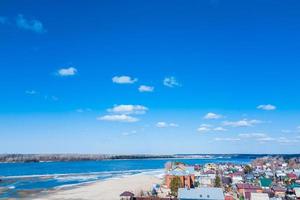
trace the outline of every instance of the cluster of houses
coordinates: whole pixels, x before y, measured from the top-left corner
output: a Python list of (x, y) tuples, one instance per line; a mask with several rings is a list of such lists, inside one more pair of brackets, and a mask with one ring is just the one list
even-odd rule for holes
[(196, 165), (190, 166), (183, 163), (174, 162), (166, 165), (166, 169), (164, 185), (163, 187), (169, 191), (167, 195), (163, 197), (153, 196), (144, 199), (149, 199), (198, 200), (300, 200), (300, 159), (291, 159), (287, 161), (281, 158), (267, 157), (254, 160), (250, 165), (243, 165), (227, 163)]

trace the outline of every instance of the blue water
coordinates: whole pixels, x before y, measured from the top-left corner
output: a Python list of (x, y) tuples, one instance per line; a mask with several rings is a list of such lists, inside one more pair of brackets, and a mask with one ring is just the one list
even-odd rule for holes
[[(95, 161), (62, 162), (23, 163), (0, 163), (0, 188), (0, 198), (11, 197), (18, 197), (20, 191), (28, 191), (33, 190), (40, 191), (52, 189), (59, 187), (72, 186), (78, 184), (86, 183), (98, 180), (120, 177), (126, 175), (131, 175), (146, 172), (148, 173), (157, 170), (162, 171), (166, 162), (175, 160), (171, 159), (149, 159), (145, 160), (117, 160)], [(179, 161), (192, 165), (194, 164), (217, 163), (223, 163), (227, 162), (236, 163), (250, 163), (250, 158), (237, 157), (239, 158), (226, 158), (204, 159), (175, 159)]]

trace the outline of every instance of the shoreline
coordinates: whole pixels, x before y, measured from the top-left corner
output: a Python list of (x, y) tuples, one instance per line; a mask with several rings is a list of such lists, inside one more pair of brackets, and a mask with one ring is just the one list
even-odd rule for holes
[(53, 190), (45, 191), (31, 197), (31, 199), (38, 200), (46, 200), (73, 199), (83, 199), (90, 200), (97, 199), (101, 199), (120, 200), (120, 194), (125, 191), (129, 191), (137, 194), (142, 191), (151, 191), (153, 184), (162, 184), (163, 180), (158, 173), (156, 174), (138, 173), (140, 174), (126, 175), (120, 177), (116, 177), (103, 180), (100, 180), (88, 183), (81, 183), (83, 184), (67, 187), (57, 188)]
[[(43, 178), (45, 177), (49, 177), (66, 176), (72, 176), (89, 175), (95, 175), (102, 174), (117, 173), (136, 172), (136, 174), (132, 174), (130, 175), (134, 175), (142, 173), (149, 173), (163, 170), (163, 168), (160, 168), (156, 169), (147, 169), (129, 170), (111, 171), (101, 171), (97, 172), (79, 173), (69, 173), (47, 174), (43, 174), (25, 175), (5, 176), (0, 176), (4, 179), (15, 179), (39, 177)], [(102, 179), (105, 180), (107, 179)], [(114, 178), (113, 176), (112, 178)], [(108, 179), (110, 179), (109, 177)]]

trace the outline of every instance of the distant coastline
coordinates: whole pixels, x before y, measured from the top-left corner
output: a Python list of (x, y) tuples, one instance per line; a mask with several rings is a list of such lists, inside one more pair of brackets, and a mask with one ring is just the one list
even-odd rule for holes
[(162, 155), (140, 154), (123, 155), (103, 154), (0, 154), (0, 163), (18, 163), (41, 162), (62, 162), (85, 161), (92, 161), (115, 160), (124, 160), (129, 159), (127, 160), (140, 159), (174, 159), (179, 158), (177, 159), (192, 158), (211, 159), (224, 158), (230, 158), (247, 157), (253, 159), (260, 157), (269, 156), (274, 157), (279, 156), (287, 159), (300, 156), (300, 154), (184, 154)]

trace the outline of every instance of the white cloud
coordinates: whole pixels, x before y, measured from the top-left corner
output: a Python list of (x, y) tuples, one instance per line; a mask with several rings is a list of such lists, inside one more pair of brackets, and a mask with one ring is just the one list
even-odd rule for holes
[(208, 132), (212, 130), (211, 127), (211, 125), (209, 124), (201, 124), (199, 128), (196, 130), (199, 132)]
[(213, 126), (209, 124), (208, 124), (201, 124), (200, 127), (207, 127), (208, 128)]
[(207, 127), (200, 127), (196, 130), (199, 132), (207, 132), (211, 131), (211, 129)]
[(258, 138), (257, 141), (266, 142), (270, 141), (274, 141), (277, 139), (270, 137), (261, 137), (263, 138)]
[(250, 133), (248, 134), (239, 134), (239, 137), (242, 138), (253, 139), (261, 143), (272, 142), (278, 142), (280, 144), (293, 144), (298, 143), (300, 142), (297, 137), (295, 137), (291, 139), (284, 137), (271, 137), (266, 134), (262, 133)]
[(154, 87), (150, 86), (142, 85), (137, 89), (141, 92), (153, 92), (154, 91)]
[(73, 67), (68, 67), (70, 68), (63, 68), (58, 70), (58, 75), (61, 76), (71, 76), (76, 75), (77, 71), (77, 69)]
[(122, 135), (125, 136), (133, 135), (137, 133), (137, 131), (135, 130), (128, 132), (123, 132)]
[(265, 104), (267, 105), (261, 105), (257, 106), (257, 110), (258, 109), (267, 111), (276, 110), (276, 106), (269, 104)]
[(116, 76), (112, 78), (113, 83), (122, 84), (132, 84), (138, 81), (139, 80), (135, 78), (131, 78), (130, 76)]
[(25, 93), (29, 95), (34, 95), (38, 93), (34, 90), (26, 90)]
[(228, 130), (222, 127), (213, 127), (212, 125), (208, 124), (201, 124), (197, 130), (197, 131), (202, 132), (207, 132), (216, 131), (220, 132), (222, 131), (226, 131)]
[(226, 131), (228, 130), (222, 127), (217, 127), (212, 130), (217, 131)]
[(45, 30), (43, 25), (40, 21), (33, 19), (34, 20), (29, 20), (24, 18), (23, 15), (19, 14), (16, 20), (16, 25), (20, 28), (26, 30), (32, 31), (38, 33), (43, 33), (47, 31)]
[(283, 133), (292, 133), (293, 131), (292, 130), (284, 129), (280, 131)]
[(134, 117), (123, 114), (119, 115), (107, 115), (100, 117), (96, 118), (99, 120), (107, 121), (122, 122), (126, 122), (130, 123), (139, 121), (139, 119)]
[(298, 144), (300, 142), (297, 138), (297, 136), (295, 140), (295, 138), (291, 139), (284, 137), (280, 137), (277, 139), (277, 143), (278, 142), (281, 144), (296, 144), (294, 143)]
[(172, 88), (177, 86), (181, 86), (181, 84), (177, 81), (175, 77), (171, 76), (172, 77), (168, 77), (164, 78), (163, 83), (165, 86), (170, 87)]
[(240, 138), (230, 138), (226, 137), (228, 138), (215, 138), (216, 141), (240, 141)]
[(262, 138), (267, 137), (267, 135), (263, 133), (246, 133), (242, 134), (239, 134), (239, 137), (248, 138)]
[(159, 123), (156, 123), (156, 127), (161, 128), (173, 127), (177, 127), (180, 125), (173, 123), (161, 122), (157, 122)]
[(107, 110), (109, 111), (108, 112), (118, 113), (125, 114), (145, 114), (148, 109), (147, 107), (140, 105), (116, 105), (112, 108)]
[(224, 126), (239, 127), (248, 127), (252, 126), (256, 124), (262, 123), (262, 121), (256, 120), (252, 120), (242, 119), (244, 120), (236, 121), (224, 121), (223, 124)]
[(217, 114), (210, 112), (208, 113), (204, 116), (204, 119), (219, 119), (223, 117), (222, 115)]

